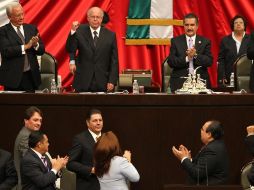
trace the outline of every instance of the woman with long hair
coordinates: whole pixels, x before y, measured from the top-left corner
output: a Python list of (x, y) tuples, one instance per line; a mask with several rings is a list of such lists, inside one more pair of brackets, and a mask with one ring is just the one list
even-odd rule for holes
[(115, 134), (111, 131), (103, 134), (98, 140), (95, 146), (94, 156), (95, 168), (95, 174), (97, 175), (100, 185), (101, 190), (128, 190), (128, 181), (135, 182), (139, 181), (140, 176), (136, 169), (131, 162), (131, 155), (130, 151), (125, 151), (123, 156), (119, 143), (119, 142)]

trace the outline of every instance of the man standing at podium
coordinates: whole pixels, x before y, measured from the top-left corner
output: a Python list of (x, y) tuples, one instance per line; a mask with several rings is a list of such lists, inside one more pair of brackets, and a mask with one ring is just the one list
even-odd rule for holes
[(5, 90), (20, 91), (34, 92), (39, 86), (41, 82), (41, 78), (39, 69), (39, 65), (37, 59), (37, 55), (41, 55), (45, 52), (44, 46), (39, 36), (39, 33), (37, 29), (34, 25), (24, 23), (24, 14), (22, 6), (18, 2), (14, 2), (9, 4), (6, 8), (6, 12), (10, 22), (0, 28), (0, 51), (2, 59), (0, 70), (0, 84), (4, 86)]
[[(116, 39), (116, 35), (111, 31), (101, 26), (103, 18), (103, 11), (98, 7), (93, 7), (88, 10), (87, 14), (87, 18), (89, 25), (80, 24), (77, 20), (72, 23), (72, 27), (66, 43), (66, 49), (69, 54), (70, 58), (70, 72), (74, 75), (74, 79), (73, 86), (76, 92), (82, 92), (100, 92), (113, 91), (118, 79), (118, 57)], [(76, 52), (78, 52), (77, 58), (76, 56)]]
[(199, 184), (208, 185), (218, 185), (227, 183), (228, 178), (229, 174), (229, 165), (228, 154), (223, 140), (222, 139), (224, 132), (223, 127), (220, 122), (213, 120), (205, 122), (201, 129), (201, 140), (204, 145), (196, 156), (192, 159), (190, 152), (184, 145), (180, 145), (178, 149), (174, 146), (172, 147), (172, 151), (175, 156), (181, 161), (181, 165), (183, 169), (187, 172), (188, 176), (188, 183), (194, 185), (194, 184), (199, 185)]
[(196, 34), (198, 27), (199, 22), (197, 16), (192, 13), (188, 13), (184, 18), (184, 28), (185, 34), (179, 36), (172, 39), (171, 42), (170, 54), (168, 58), (168, 63), (171, 68), (173, 68), (171, 77), (170, 78), (170, 87), (172, 92), (174, 92), (178, 89), (182, 88), (183, 84), (186, 79), (182, 77), (187, 77), (189, 73), (193, 74), (194, 69), (201, 66), (197, 71), (201, 78), (205, 80), (208, 88), (210, 88), (210, 81), (207, 69), (207, 67), (212, 66), (213, 58), (211, 54), (211, 44), (209, 40), (201, 36)]

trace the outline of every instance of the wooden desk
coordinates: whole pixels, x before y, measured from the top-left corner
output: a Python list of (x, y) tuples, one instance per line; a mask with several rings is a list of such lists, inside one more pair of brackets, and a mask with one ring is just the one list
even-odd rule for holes
[(141, 177), (140, 182), (132, 185), (132, 190), (162, 190), (165, 183), (168, 184), (184, 183), (186, 178), (185, 172), (181, 169), (179, 161), (175, 158), (171, 152), (171, 147), (174, 145), (184, 144), (191, 149), (193, 156), (197, 153), (202, 145), (200, 141), (200, 129), (204, 122), (211, 119), (216, 119), (222, 122), (225, 128), (225, 141), (230, 157), (230, 184), (240, 184), (240, 170), (243, 165), (251, 159), (244, 143), (244, 139), (246, 135), (246, 126), (254, 123), (254, 95), (250, 94), (238, 95), (168, 95), (164, 94), (156, 95), (107, 95), (55, 94), (0, 94), (0, 113), (1, 127), (0, 144), (1, 148), (6, 149), (12, 152), (16, 135), (23, 125), (24, 111), (28, 106), (34, 105), (39, 107), (43, 112), (43, 121), (42, 128), (48, 135), (50, 143), (49, 150), (54, 157), (58, 154), (65, 155), (71, 147), (72, 140), (75, 134), (79, 133), (86, 128), (85, 121), (85, 115), (88, 109), (95, 107), (102, 111), (104, 120), (104, 131), (113, 130), (118, 136), (123, 150), (127, 149), (132, 151), (132, 161), (139, 172)]
[(242, 188), (241, 186), (237, 185), (232, 185), (216, 186), (192, 186), (176, 185), (169, 184), (164, 186), (164, 190), (241, 190)]

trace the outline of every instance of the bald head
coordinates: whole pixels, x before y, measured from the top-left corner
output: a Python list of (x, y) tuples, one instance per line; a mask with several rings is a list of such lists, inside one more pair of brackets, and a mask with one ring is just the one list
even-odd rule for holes
[(97, 13), (99, 13), (102, 18), (104, 16), (104, 12), (101, 8), (97, 7), (90, 7), (92, 8), (88, 9), (87, 13), (87, 17), (91, 16), (91, 14), (92, 16), (94, 12)]
[(103, 10), (98, 7), (93, 7), (89, 9), (87, 13), (87, 19), (91, 28), (94, 28), (92, 29), (96, 30), (101, 26), (104, 13)]

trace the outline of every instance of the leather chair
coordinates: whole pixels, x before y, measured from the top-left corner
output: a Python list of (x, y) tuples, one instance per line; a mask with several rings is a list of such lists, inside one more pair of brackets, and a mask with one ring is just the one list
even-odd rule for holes
[(60, 183), (60, 189), (63, 190), (76, 190), (76, 173), (70, 171), (65, 168), (62, 171), (62, 177)]
[(252, 166), (252, 163), (254, 162), (250, 162), (246, 164), (242, 167), (241, 172), (241, 183), (243, 190), (250, 190), (250, 184), (248, 180), (247, 175), (249, 173)]
[(250, 60), (248, 59), (246, 54), (244, 54), (237, 59), (234, 64), (235, 74), (235, 86), (237, 91), (244, 89), (246, 92), (250, 92), (250, 75), (252, 64), (252, 60)]
[(169, 67), (167, 60), (167, 58), (163, 61), (162, 66), (162, 76), (161, 74), (162, 78), (162, 92), (167, 92), (167, 88), (169, 87), (169, 82), (172, 71), (172, 68)]
[(57, 82), (57, 61), (54, 57), (54, 56), (47, 52), (45, 52), (41, 57), (39, 63), (40, 63), (41, 79), (41, 85), (39, 86), (39, 90), (42, 90), (46, 88), (49, 90), (50, 90), (51, 81), (54, 77), (56, 82)]

